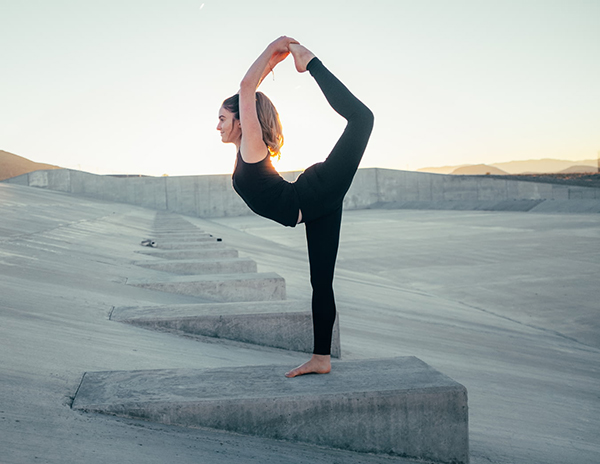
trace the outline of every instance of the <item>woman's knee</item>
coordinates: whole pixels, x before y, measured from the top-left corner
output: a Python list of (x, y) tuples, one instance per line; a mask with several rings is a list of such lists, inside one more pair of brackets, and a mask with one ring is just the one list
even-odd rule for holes
[(357, 112), (354, 120), (360, 124), (365, 132), (366, 132), (370, 135), (374, 125), (374, 115), (372, 111), (365, 105), (361, 105), (361, 109)]

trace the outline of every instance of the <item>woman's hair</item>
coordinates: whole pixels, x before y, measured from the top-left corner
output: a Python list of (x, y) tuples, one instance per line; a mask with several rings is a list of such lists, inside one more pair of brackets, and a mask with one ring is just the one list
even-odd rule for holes
[[(256, 108), (258, 117), (262, 131), (262, 138), (268, 149), (270, 156), (279, 158), (281, 148), (284, 142), (284, 138), (282, 132), (282, 128), (278, 113), (275, 107), (269, 98), (261, 92), (256, 92)], [(235, 94), (224, 101), (222, 105), (226, 110), (234, 114), (234, 117), (239, 120), (240, 119), (239, 110), (239, 95)]]

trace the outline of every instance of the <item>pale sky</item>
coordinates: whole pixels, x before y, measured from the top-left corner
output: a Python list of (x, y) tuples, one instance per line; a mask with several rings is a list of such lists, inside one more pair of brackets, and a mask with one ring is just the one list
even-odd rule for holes
[[(364, 1), (342, 0), (0, 0), (0, 149), (37, 161), (101, 174), (116, 173), (187, 175), (231, 173), (235, 156), (235, 146), (222, 144), (216, 128), (219, 104), (236, 91), (245, 71), (271, 40), (281, 35), (290, 35), (311, 49), (375, 114), (375, 128), (361, 166), (413, 170), (423, 167), (551, 158), (576, 160), (597, 158), (600, 145), (600, 0), (372, 0)], [(344, 121), (328, 106), (310, 74), (297, 74), (290, 56), (260, 87), (278, 107), (286, 138), (279, 170), (301, 170), (325, 157), (343, 129)]]

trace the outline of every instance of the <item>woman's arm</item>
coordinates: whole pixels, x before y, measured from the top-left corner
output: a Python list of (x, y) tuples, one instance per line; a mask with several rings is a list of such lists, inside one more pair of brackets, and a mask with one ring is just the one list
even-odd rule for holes
[(271, 43), (256, 60), (249, 69), (240, 84), (239, 99), (240, 122), (242, 130), (241, 153), (244, 161), (251, 163), (259, 162), (266, 157), (267, 149), (262, 137), (262, 132), (256, 109), (255, 94), (258, 87), (263, 80), (275, 66), (289, 55), (289, 43), (298, 43), (293, 39), (283, 36)]

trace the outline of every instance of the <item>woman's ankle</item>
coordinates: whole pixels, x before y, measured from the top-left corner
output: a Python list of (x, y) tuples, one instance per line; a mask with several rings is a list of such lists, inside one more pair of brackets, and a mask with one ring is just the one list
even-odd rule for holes
[(290, 44), (289, 48), (294, 58), (295, 64), (297, 71), (301, 73), (306, 71), (307, 67), (311, 60), (315, 58), (315, 55), (309, 50), (305, 47), (299, 44)]

